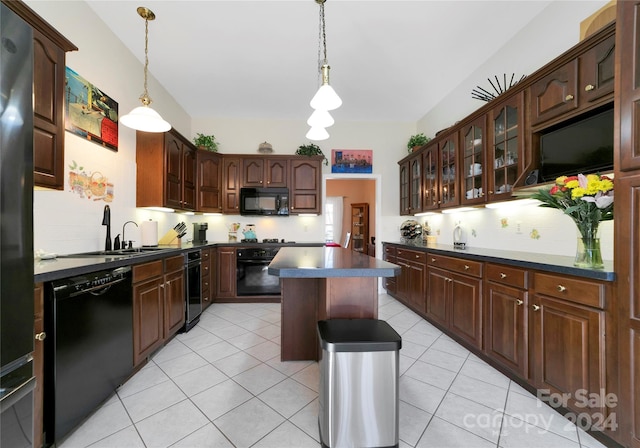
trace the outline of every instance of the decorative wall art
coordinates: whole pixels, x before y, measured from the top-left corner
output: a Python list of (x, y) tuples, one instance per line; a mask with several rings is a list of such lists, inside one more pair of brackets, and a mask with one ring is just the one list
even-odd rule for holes
[(331, 173), (352, 173), (363, 174), (372, 173), (372, 150), (357, 150), (333, 149), (331, 156)]
[(114, 151), (118, 151), (118, 103), (95, 86), (68, 67), (66, 67), (65, 110), (66, 114), (65, 129), (70, 132)]
[(114, 186), (100, 171), (92, 172), (88, 172), (74, 160), (69, 167), (69, 185), (72, 193), (79, 195), (80, 197), (96, 201), (102, 200), (106, 202), (112, 202), (114, 197)]

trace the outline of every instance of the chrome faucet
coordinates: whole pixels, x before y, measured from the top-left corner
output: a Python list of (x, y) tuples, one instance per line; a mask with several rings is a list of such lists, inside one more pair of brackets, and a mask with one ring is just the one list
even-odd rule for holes
[[(137, 223), (136, 223), (133, 221), (128, 221), (124, 223), (122, 231), (122, 248), (124, 249), (127, 242), (125, 238), (125, 228), (128, 223), (132, 223), (137, 227), (138, 227)], [(128, 248), (132, 248), (132, 241), (129, 241), (128, 246)]]
[(109, 251), (112, 250), (111, 234), (110, 232), (111, 228), (110, 209), (109, 205), (104, 205), (102, 225), (107, 227), (106, 233), (105, 246), (105, 251)]

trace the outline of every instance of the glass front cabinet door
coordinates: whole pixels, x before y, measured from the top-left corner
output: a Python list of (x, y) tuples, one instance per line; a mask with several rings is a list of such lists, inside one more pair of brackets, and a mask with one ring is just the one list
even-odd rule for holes
[(409, 190), (410, 186), (409, 167), (409, 161), (404, 161), (400, 163), (399, 172), (399, 193), (400, 215), (410, 215), (410, 201)]
[(484, 115), (462, 129), (462, 141), (463, 167), (461, 175), (463, 180), (463, 189), (461, 192), (461, 202), (464, 204), (473, 204), (485, 202), (486, 187), (485, 186), (485, 174), (486, 170), (485, 161), (485, 140), (486, 116)]
[(457, 146), (458, 132), (454, 132), (439, 142), (440, 170), (440, 176), (441, 180), (440, 189), (440, 207), (447, 207), (459, 205), (460, 201), (459, 198), (457, 178)]
[(422, 180), (423, 202), (422, 210), (424, 211), (436, 209), (439, 207), (439, 184), (438, 145), (434, 143), (423, 150), (422, 155), (422, 165), (423, 173)]
[(413, 214), (422, 212), (423, 191), (422, 186), (422, 155), (418, 154), (409, 161), (410, 170), (410, 214)]
[(505, 200), (512, 197), (512, 190), (517, 180), (521, 177), (524, 160), (524, 147), (522, 126), (523, 120), (523, 95), (519, 94), (513, 97), (494, 109), (491, 114), (491, 139), (489, 161), (491, 174), (488, 187), (489, 201)]

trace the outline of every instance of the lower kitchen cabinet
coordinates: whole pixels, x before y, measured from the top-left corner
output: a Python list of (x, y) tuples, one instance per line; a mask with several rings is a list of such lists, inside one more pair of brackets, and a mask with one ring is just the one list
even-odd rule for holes
[(33, 447), (41, 447), (43, 444), (43, 417), (44, 413), (43, 404), (43, 395), (44, 391), (43, 387), (44, 379), (44, 340), (46, 336), (44, 329), (44, 292), (42, 283), (39, 283), (34, 286), (34, 334), (35, 336), (33, 358), (33, 374), (36, 379), (35, 388), (33, 394), (34, 397), (33, 402), (34, 409), (33, 414)]
[(484, 350), (486, 354), (505, 367), (517, 374), (524, 377), (528, 376), (527, 301), (528, 297), (527, 287), (528, 271), (502, 265), (486, 264), (486, 274), (484, 310)]
[[(478, 348), (482, 348), (482, 278), (482, 263), (437, 255), (428, 254), (429, 261), (425, 315), (450, 331), (454, 334)], [(459, 273), (468, 271), (468, 275)]]
[(401, 267), (401, 272), (396, 281), (396, 294), (400, 300), (417, 312), (424, 313), (425, 309), (426, 279), (426, 262), (427, 254), (423, 252), (397, 248), (396, 251), (396, 259), (395, 263)]
[(215, 249), (211, 248), (212, 249), (203, 249), (201, 252), (202, 256), (201, 261), (201, 267), (202, 281), (201, 285), (202, 305), (203, 312), (212, 303), (213, 295), (215, 291), (214, 281), (215, 277), (215, 262), (214, 262), (216, 254)]
[(236, 250), (232, 247), (219, 247), (217, 251), (216, 263), (217, 273), (216, 299), (225, 299), (234, 298), (236, 295)]
[[(396, 251), (397, 251), (396, 247), (385, 244), (383, 246), (383, 260), (390, 263), (397, 264)], [(384, 287), (388, 293), (396, 297), (397, 291), (397, 282), (396, 277), (383, 277)]]
[(133, 331), (134, 341), (134, 366), (139, 365), (149, 355), (164, 344), (164, 342), (181, 328), (185, 321), (184, 262), (184, 257), (180, 255), (162, 260), (158, 260), (133, 266), (133, 312), (134, 326)]

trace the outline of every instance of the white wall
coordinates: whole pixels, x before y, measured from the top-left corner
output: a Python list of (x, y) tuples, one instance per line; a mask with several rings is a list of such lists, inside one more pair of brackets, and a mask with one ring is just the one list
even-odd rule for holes
[[(530, 73), (578, 42), (579, 22), (606, 2), (555, 1), (521, 33), (509, 41), (501, 51), (476, 73), (472, 73), (459, 89), (417, 123), (382, 123), (338, 122), (330, 130), (331, 138), (319, 144), (328, 158), (332, 149), (372, 149), (374, 153), (373, 171), (381, 177), (382, 203), (376, 241), (397, 241), (400, 225), (405, 218), (398, 215), (398, 161), (405, 156), (407, 137), (419, 130), (430, 135), (462, 118), (482, 105), (470, 96), (471, 89), (491, 75), (505, 72)], [(66, 132), (65, 181), (68, 177), (68, 166), (75, 161), (89, 172), (99, 172), (115, 185), (114, 201), (110, 203), (112, 220), (112, 237), (121, 232), (123, 222), (130, 220), (139, 222), (151, 218), (158, 221), (160, 236), (180, 221), (209, 223), (208, 240), (224, 242), (227, 238), (227, 225), (232, 222), (257, 223), (259, 238), (281, 238), (298, 241), (322, 241), (323, 235), (323, 217), (249, 218), (234, 216), (191, 216), (147, 211), (135, 209), (135, 131), (119, 126), (119, 151), (113, 152)], [(78, 52), (67, 53), (67, 65), (118, 101), (120, 116), (139, 105), (138, 98), (142, 90), (143, 66), (83, 1), (25, 1), (29, 6), (80, 48)], [(149, 80), (149, 92), (154, 100), (153, 107), (180, 132), (188, 138), (198, 132), (216, 134), (222, 153), (255, 153), (260, 142), (269, 141), (277, 154), (293, 154), (298, 146), (306, 142), (306, 116), (297, 121), (253, 120), (231, 120), (219, 117), (192, 120), (151, 74)], [(104, 202), (80, 197), (65, 184), (65, 191), (36, 191), (34, 199), (34, 248), (52, 252), (67, 253), (100, 249), (104, 244), (105, 229), (101, 224)], [(476, 230), (477, 237), (469, 242), (477, 246), (506, 248), (521, 247), (531, 251), (570, 254), (575, 250), (575, 233), (569, 224), (557, 225), (567, 217), (545, 214), (554, 211), (537, 209), (521, 212), (523, 225), (540, 230), (541, 237), (537, 241), (527, 237), (528, 232), (509, 234), (515, 227), (500, 228), (502, 239), (492, 237), (498, 218), (506, 212), (481, 211), (470, 213), (461, 218)], [(441, 231), (441, 242), (449, 243), (455, 217), (440, 216), (429, 219)], [(140, 231), (132, 226), (127, 226), (127, 238), (140, 242)], [(610, 236), (605, 230), (605, 251)], [(323, 167), (323, 174), (330, 173), (330, 167)]]

